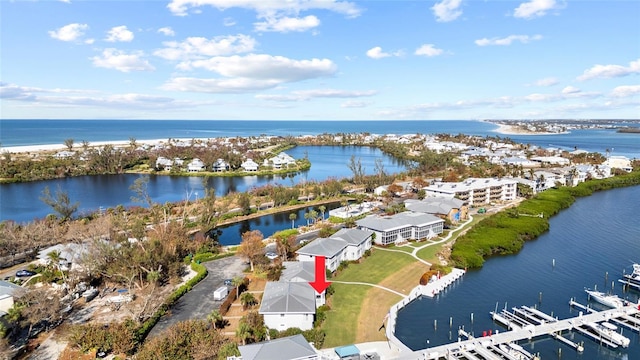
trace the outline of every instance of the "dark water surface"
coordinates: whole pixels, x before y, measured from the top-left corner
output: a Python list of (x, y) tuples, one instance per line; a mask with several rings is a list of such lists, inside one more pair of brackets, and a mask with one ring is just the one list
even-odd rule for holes
[[(570, 308), (568, 304), (571, 297), (584, 304), (588, 301), (584, 288), (611, 289), (613, 281), (613, 292), (630, 300), (637, 301), (640, 294), (634, 291), (624, 292), (617, 280), (624, 270), (629, 273), (633, 262), (640, 262), (640, 186), (598, 192), (591, 196), (579, 199), (570, 207), (551, 219), (549, 231), (533, 241), (527, 242), (521, 252), (515, 255), (490, 258), (480, 270), (467, 272), (462, 280), (434, 299), (420, 298), (398, 313), (396, 335), (413, 349), (420, 349), (441, 344), (457, 340), (457, 329), (460, 325), (477, 336), (490, 329), (506, 330), (491, 320), (489, 313), (497, 307), (536, 306), (546, 313), (563, 318), (577, 315), (578, 311)], [(558, 359), (558, 349), (562, 348), (562, 359), (640, 359), (640, 340), (638, 335), (625, 328), (623, 334), (631, 339), (631, 345), (629, 349), (609, 350), (578, 334), (565, 335), (575, 341), (585, 341), (585, 352), (579, 355), (572, 349), (548, 337), (521, 343), (527, 349), (540, 353), (543, 359)], [(453, 327), (449, 328), (449, 317), (452, 317)], [(471, 324), (471, 313), (475, 320)], [(434, 320), (438, 322), (434, 330)]]

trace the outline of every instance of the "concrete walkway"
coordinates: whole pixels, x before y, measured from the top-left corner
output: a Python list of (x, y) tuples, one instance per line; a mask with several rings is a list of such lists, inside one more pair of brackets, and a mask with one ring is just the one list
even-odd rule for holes
[(404, 298), (405, 296), (406, 298), (407, 294), (403, 294), (394, 290), (384, 287), (380, 285), (376, 284), (361, 282), (356, 282), (336, 281), (332, 281), (330, 282), (344, 284), (362, 285), (374, 287), (393, 293), (400, 296)]

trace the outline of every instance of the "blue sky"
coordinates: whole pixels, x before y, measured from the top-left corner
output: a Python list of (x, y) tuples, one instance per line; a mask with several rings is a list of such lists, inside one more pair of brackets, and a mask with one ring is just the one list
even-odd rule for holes
[(544, 0), (341, 1), (335, 0), (216, 0), (14, 1), (0, 0), (0, 118), (101, 119), (109, 118), (154, 119), (349, 120), (444, 119), (640, 118), (640, 1)]

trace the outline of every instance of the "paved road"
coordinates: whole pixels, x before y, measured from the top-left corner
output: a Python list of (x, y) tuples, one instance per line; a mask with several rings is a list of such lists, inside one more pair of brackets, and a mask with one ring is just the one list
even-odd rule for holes
[(223, 280), (232, 278), (238, 276), (244, 276), (243, 271), (246, 267), (244, 260), (236, 256), (233, 256), (204, 263), (208, 271), (208, 275), (190, 291), (183, 296), (178, 301), (170, 310), (169, 315), (165, 315), (150, 332), (149, 337), (153, 337), (159, 334), (172, 325), (178, 322), (193, 319), (205, 319), (212, 310), (217, 309), (221, 306), (222, 302), (213, 300), (213, 292), (218, 288), (223, 286)]

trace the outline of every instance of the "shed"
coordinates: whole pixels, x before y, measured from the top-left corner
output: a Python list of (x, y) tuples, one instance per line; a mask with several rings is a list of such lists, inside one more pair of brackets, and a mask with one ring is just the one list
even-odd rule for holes
[(335, 351), (337, 355), (338, 355), (340, 359), (349, 360), (359, 360), (360, 358), (360, 350), (354, 345), (346, 345), (348, 346), (344, 346), (335, 348)]

